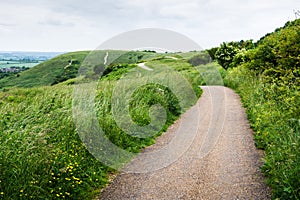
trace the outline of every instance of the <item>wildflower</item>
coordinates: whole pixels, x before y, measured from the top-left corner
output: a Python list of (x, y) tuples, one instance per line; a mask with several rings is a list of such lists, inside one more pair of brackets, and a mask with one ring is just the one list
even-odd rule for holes
[(23, 193), (23, 190), (20, 190), (20, 193)]
[(4, 192), (1, 192), (0, 194), (3, 195), (4, 195)]
[(81, 179), (74, 177), (76, 176), (71, 177), (75, 180), (79, 181)]

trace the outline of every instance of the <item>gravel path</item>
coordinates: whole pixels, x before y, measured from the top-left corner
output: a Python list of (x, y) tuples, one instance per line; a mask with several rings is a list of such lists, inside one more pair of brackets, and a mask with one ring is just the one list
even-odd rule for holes
[[(105, 190), (100, 195), (99, 199), (166, 199), (174, 200), (181, 199), (270, 199), (270, 192), (269, 188), (265, 186), (263, 176), (258, 168), (262, 165), (261, 157), (263, 153), (255, 148), (253, 139), (253, 135), (248, 123), (245, 112), (241, 105), (239, 97), (230, 89), (220, 86), (203, 87), (204, 92), (197, 104), (188, 111), (173, 125), (169, 129), (165, 134), (158, 138), (156, 144), (145, 149), (145, 152), (152, 152), (161, 149), (173, 140), (177, 134), (185, 134), (196, 129), (196, 134), (191, 143), (186, 142), (189, 146), (188, 150), (184, 152), (177, 160), (169, 165), (160, 167), (156, 170), (145, 173), (129, 173), (121, 172)], [(145, 160), (142, 154), (128, 165), (129, 169), (146, 165)], [(161, 160), (157, 160), (157, 165), (161, 165)], [(198, 118), (197, 124), (193, 121)], [(195, 117), (195, 114), (200, 116)]]

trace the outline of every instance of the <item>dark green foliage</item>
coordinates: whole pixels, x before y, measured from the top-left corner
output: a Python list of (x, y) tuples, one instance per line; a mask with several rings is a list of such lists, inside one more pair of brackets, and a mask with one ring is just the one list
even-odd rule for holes
[(220, 47), (214, 47), (212, 48), (207, 50), (207, 51), (213, 61), (214, 60), (216, 59), (215, 55), (217, 51), (219, 48)]
[[(254, 41), (252, 40), (245, 40), (247, 41), (242, 40), (241, 41), (235, 42), (234, 41), (226, 43), (223, 43), (219, 46), (221, 47), (216, 47), (206, 50), (210, 56), (213, 60), (217, 60), (219, 63), (218, 59), (220, 59), (220, 55), (216, 56), (218, 55), (216, 54), (219, 49), (222, 48), (218, 54), (222, 53), (222, 52), (226, 54), (224, 55), (229, 55), (229, 57), (233, 59), (232, 56), (235, 57), (234, 54), (230, 54), (226, 49), (227, 49), (230, 47), (234, 49), (237, 53), (237, 54), (241, 51), (245, 50), (249, 50), (255, 48), (256, 44), (252, 42)], [(220, 62), (222, 62), (221, 60)]]
[(189, 59), (188, 61), (191, 65), (196, 66), (208, 64), (212, 60), (209, 54), (205, 52), (202, 52), (198, 54)]
[[(292, 83), (298, 85), (300, 84), (300, 32), (299, 33), (300, 25), (300, 21), (297, 20), (285, 27), (287, 28), (280, 29), (266, 37), (260, 42), (256, 50), (249, 53), (249, 56), (252, 61), (248, 66), (249, 69), (254, 70), (259, 74), (262, 74), (266, 82), (281, 82)], [(290, 25), (293, 24), (293, 26)]]
[(215, 54), (215, 57), (217, 61), (224, 69), (228, 69), (238, 51), (237, 48), (230, 44), (228, 44), (224, 42), (218, 49)]
[(117, 80), (121, 78), (123, 74), (124, 74), (129, 71), (128, 70), (133, 68), (137, 66), (134, 65), (126, 64), (112, 64), (105, 68), (105, 70), (103, 72), (101, 79), (104, 80)]
[(143, 50), (143, 52), (145, 52), (156, 53), (156, 51), (152, 50)]
[(13, 75), (13, 73), (0, 73), (0, 79), (5, 78), (3, 77), (7, 77)]
[(64, 67), (62, 73), (56, 76), (52, 84), (50, 85), (55, 85), (55, 84), (63, 82), (70, 79), (76, 78), (77, 74), (78, 74), (78, 70), (80, 66), (80, 62), (78, 60), (74, 59), (75, 60), (70, 60), (68, 65)]
[(249, 118), (252, 127), (255, 131), (255, 137), (257, 146), (265, 150), (265, 162), (262, 168), (267, 177), (267, 181), (272, 189), (274, 199), (278, 198), (283, 199), (300, 199), (300, 108), (299, 104), (300, 100), (299, 63), (300, 47), (300, 19), (287, 23), (285, 27), (277, 29), (274, 33), (268, 34), (259, 41), (257, 47), (245, 53), (248, 60), (244, 61), (242, 65), (229, 70), (225, 80), (226, 84), (236, 89), (241, 96)]
[(0, 79), (5, 78), (3, 77), (15, 76), (19, 77), (20, 75), (19, 73), (26, 70), (31, 69), (29, 68), (24, 66), (22, 67), (16, 67), (4, 68), (0, 68)]

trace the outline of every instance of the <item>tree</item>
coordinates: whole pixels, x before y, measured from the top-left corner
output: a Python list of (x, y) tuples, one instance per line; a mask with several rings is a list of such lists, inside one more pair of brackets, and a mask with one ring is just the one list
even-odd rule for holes
[(219, 48), (220, 47), (214, 47), (212, 48), (207, 50), (208, 53), (212, 59), (213, 60), (217, 59), (215, 57), (215, 55), (216, 53)]
[(224, 42), (215, 53), (215, 57), (217, 61), (224, 69), (228, 69), (239, 49), (229, 44)]

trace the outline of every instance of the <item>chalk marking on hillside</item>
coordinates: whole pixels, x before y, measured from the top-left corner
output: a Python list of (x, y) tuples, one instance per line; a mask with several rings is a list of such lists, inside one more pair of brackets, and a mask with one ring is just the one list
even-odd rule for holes
[(104, 65), (108, 64), (107, 63), (108, 55), (109, 55), (107, 51), (106, 54), (104, 58)]
[(146, 70), (151, 71), (153, 71), (153, 69), (146, 66), (145, 63), (139, 63), (138, 66), (139, 67)]

